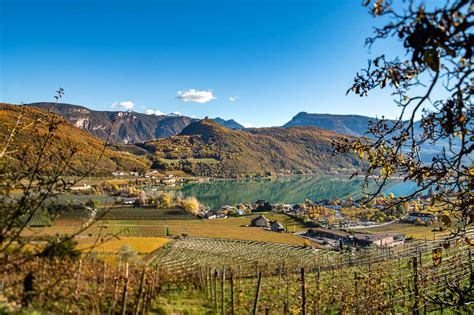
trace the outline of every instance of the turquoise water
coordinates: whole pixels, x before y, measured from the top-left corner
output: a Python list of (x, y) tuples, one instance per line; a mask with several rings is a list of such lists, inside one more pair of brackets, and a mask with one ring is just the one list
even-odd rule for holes
[[(243, 203), (254, 202), (261, 199), (266, 200), (272, 203), (299, 203), (303, 202), (308, 198), (314, 201), (323, 199), (344, 198), (350, 196), (354, 198), (360, 198), (365, 194), (361, 187), (362, 179), (351, 179), (333, 176), (294, 176), (292, 177), (284, 177), (257, 179), (241, 179), (217, 180), (206, 183), (189, 183), (177, 189), (184, 197), (194, 196), (201, 202), (213, 209), (217, 208), (224, 205), (235, 205), (239, 203)], [(382, 191), (386, 194), (392, 192), (397, 196), (410, 194), (416, 189), (416, 185), (412, 183), (405, 183), (399, 180), (391, 180)], [(373, 192), (376, 188), (375, 184), (368, 188)]]

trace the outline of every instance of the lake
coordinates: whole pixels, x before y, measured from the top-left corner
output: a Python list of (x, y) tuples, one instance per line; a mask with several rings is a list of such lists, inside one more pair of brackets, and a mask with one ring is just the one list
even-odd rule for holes
[[(359, 198), (363, 196), (364, 192), (361, 188), (362, 178), (349, 179), (344, 177), (332, 176), (292, 176), (290, 177), (282, 177), (255, 179), (239, 179), (217, 180), (205, 183), (190, 183), (173, 190), (180, 192), (185, 197), (192, 196), (196, 197), (199, 201), (212, 209), (218, 208), (224, 205), (235, 205), (239, 203), (243, 203), (254, 202), (258, 200), (266, 200), (272, 203), (299, 203), (303, 202), (308, 198), (314, 201), (323, 199), (344, 198), (351, 196), (354, 198)], [(404, 182), (400, 180), (391, 180), (386, 186), (383, 191), (386, 195), (391, 192), (398, 196), (407, 195), (415, 191), (417, 186), (413, 183)], [(370, 187), (370, 191), (375, 191), (375, 184)]]

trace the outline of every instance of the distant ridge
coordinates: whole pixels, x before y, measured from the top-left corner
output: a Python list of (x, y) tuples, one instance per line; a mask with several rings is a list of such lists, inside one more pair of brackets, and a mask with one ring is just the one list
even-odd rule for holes
[(218, 123), (223, 126), (227, 128), (237, 130), (244, 129), (245, 127), (237, 122), (233, 119), (225, 120), (219, 117), (212, 119), (213, 121)]
[(344, 115), (322, 114), (312, 114), (305, 112), (301, 112), (296, 115), (287, 123), (282, 127), (286, 128), (296, 126), (310, 126), (317, 127), (352, 136), (363, 136), (367, 132), (369, 121), (374, 121), (374, 118), (358, 115)]
[[(370, 121), (374, 122), (378, 119), (359, 115), (346, 115), (324, 114), (313, 114), (305, 112), (301, 112), (296, 115), (287, 123), (282, 127), (287, 128), (297, 126), (311, 126), (325, 129), (339, 133), (357, 137), (366, 136), (373, 139), (373, 135), (367, 133)], [(421, 147), (420, 156), (424, 162), (431, 162), (432, 158), (449, 147), (449, 141), (438, 141), (435, 146), (427, 143)], [(414, 130), (417, 135), (422, 135), (423, 131), (419, 120), (414, 123)], [(453, 139), (453, 144), (457, 150), (459, 150), (460, 142), (459, 138)], [(448, 156), (451, 153), (447, 152)]]
[[(182, 130), (192, 122), (198, 120), (189, 117), (176, 115), (151, 115), (135, 112), (113, 111), (98, 111), (89, 109), (83, 106), (61, 103), (39, 102), (41, 103), (32, 103), (27, 105), (45, 109), (51, 109), (56, 113), (67, 119), (71, 124), (84, 130), (95, 136), (104, 140), (108, 139), (110, 143), (127, 144), (142, 142), (154, 139), (167, 137), (179, 134)], [(244, 127), (233, 120), (226, 120), (216, 117), (216, 121), (226, 127), (234, 129), (241, 129)]]
[(273, 174), (343, 174), (350, 173), (358, 167), (358, 161), (351, 155), (341, 155), (333, 156), (332, 140), (342, 136), (336, 133), (312, 127), (270, 128), (246, 129), (244, 131), (228, 129), (209, 119), (205, 119), (189, 124), (179, 135), (147, 142), (139, 145), (148, 152), (152, 152), (151, 157), (154, 168), (169, 170), (181, 170), (194, 175), (222, 177), (232, 177), (263, 176)]

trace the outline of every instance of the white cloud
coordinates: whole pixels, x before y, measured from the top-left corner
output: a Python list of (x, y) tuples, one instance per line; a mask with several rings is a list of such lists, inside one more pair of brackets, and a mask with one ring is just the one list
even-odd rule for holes
[(178, 111), (176, 111), (169, 114), (172, 114), (170, 115), (178, 116), (182, 116), (182, 113)]
[(229, 100), (233, 102), (237, 100), (239, 98), (236, 96), (231, 96), (230, 95)]
[(159, 110), (146, 109), (148, 110), (145, 111), (147, 115), (157, 115), (155, 116), (165, 115), (164, 113)]
[(122, 102), (115, 102), (110, 106), (113, 108), (117, 107), (122, 108), (128, 110), (132, 110), (134, 106), (134, 103), (131, 101), (124, 101)]
[(240, 123), (246, 128), (251, 128), (254, 126), (250, 123)]
[(216, 98), (211, 90), (202, 90), (190, 89), (186, 91), (178, 91), (177, 94), (177, 98), (180, 99), (185, 102), (207, 103), (208, 102)]

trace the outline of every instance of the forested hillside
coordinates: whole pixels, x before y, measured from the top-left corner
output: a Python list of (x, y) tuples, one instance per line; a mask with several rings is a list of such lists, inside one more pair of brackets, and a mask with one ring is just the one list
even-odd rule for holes
[(349, 155), (334, 157), (331, 141), (341, 135), (317, 128), (308, 128), (298, 127), (286, 129), (278, 128), (264, 128), (241, 131), (227, 129), (210, 120), (204, 120), (190, 124), (180, 135), (148, 142), (139, 146), (151, 152), (155, 168), (178, 169), (197, 175), (228, 177), (235, 177), (278, 174), (346, 173), (355, 169), (358, 165), (355, 159)]
[[(66, 174), (75, 175), (83, 174), (91, 170), (93, 175), (110, 175), (114, 170), (135, 171), (143, 172), (149, 169), (149, 160), (124, 152), (117, 152), (103, 147), (105, 142), (72, 125), (59, 115), (48, 113), (35, 107), (6, 104), (0, 104), (0, 141), (6, 144), (13, 129), (15, 141), (11, 141), (7, 150), (11, 166), (34, 163), (43, 145), (50, 127), (52, 134), (47, 146), (48, 155), (55, 159), (65, 159), (72, 155), (66, 169)], [(52, 166), (59, 165), (53, 161), (41, 161)]]

